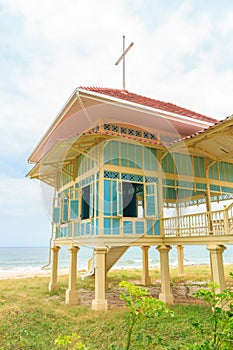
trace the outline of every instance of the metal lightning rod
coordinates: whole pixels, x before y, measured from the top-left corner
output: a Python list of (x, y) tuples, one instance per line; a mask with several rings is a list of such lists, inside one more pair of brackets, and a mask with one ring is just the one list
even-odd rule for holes
[(122, 59), (123, 61), (123, 90), (127, 89), (126, 88), (125, 77), (125, 57), (128, 52), (134, 44), (132, 41), (131, 43), (127, 48), (126, 50), (125, 47), (125, 37), (123, 34), (123, 52), (122, 54), (116, 62), (115, 65), (118, 65), (121, 61)]

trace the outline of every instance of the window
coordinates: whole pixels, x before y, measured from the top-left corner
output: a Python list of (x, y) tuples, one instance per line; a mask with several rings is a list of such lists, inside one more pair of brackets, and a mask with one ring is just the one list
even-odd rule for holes
[(57, 197), (55, 200), (54, 198), (53, 214), (53, 223), (60, 223), (60, 201)]
[(82, 189), (82, 206), (81, 219), (88, 219), (90, 217), (90, 213), (91, 207), (90, 208), (91, 191), (90, 184)]
[(71, 199), (70, 202), (70, 219), (78, 218), (78, 208), (79, 204), (77, 199)]
[(156, 183), (148, 183), (150, 184), (146, 184), (146, 217), (152, 217), (157, 216), (157, 207), (156, 203), (157, 191), (157, 187)]
[(66, 223), (68, 220), (68, 197), (64, 197), (62, 203), (63, 203), (62, 210), (62, 223)]
[(123, 216), (126, 217), (136, 217), (140, 218), (144, 217), (144, 199), (143, 201), (144, 195), (144, 188), (143, 184), (133, 183), (128, 182), (124, 182), (122, 183), (123, 195)]

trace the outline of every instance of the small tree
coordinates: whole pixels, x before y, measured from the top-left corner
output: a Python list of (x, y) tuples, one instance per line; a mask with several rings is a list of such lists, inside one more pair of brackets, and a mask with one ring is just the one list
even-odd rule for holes
[(209, 321), (209, 326), (204, 328), (202, 321), (198, 320), (192, 323), (201, 333), (204, 338), (203, 343), (199, 345), (197, 344), (190, 346), (189, 348), (197, 350), (201, 349), (206, 350), (222, 350), (233, 349), (233, 292), (229, 288), (220, 293), (218, 291), (219, 287), (216, 283), (210, 282), (208, 285), (208, 289), (200, 289), (196, 292), (194, 294), (195, 297), (203, 300), (207, 304), (211, 311), (211, 315)]
[[(127, 339), (125, 349), (126, 350), (130, 348), (132, 337), (136, 325), (140, 323), (141, 328), (145, 320), (150, 319), (156, 319), (165, 315), (169, 315), (172, 316), (173, 314), (168, 308), (167, 310), (165, 303), (157, 299), (153, 298), (149, 292), (145, 289), (134, 285), (128, 282), (124, 281), (119, 284), (119, 287), (124, 288), (126, 292), (120, 291), (120, 298), (125, 301), (128, 308), (127, 321), (128, 328)], [(149, 334), (147, 334), (146, 337), (148, 344), (152, 342), (153, 337)], [(137, 332), (136, 338), (142, 341), (143, 337), (142, 332)], [(160, 342), (159, 336), (157, 334), (157, 341)]]

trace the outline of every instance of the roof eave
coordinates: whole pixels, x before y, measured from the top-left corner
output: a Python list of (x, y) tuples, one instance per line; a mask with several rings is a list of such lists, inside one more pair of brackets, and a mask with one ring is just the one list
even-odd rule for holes
[(77, 89), (75, 89), (58, 114), (54, 121), (51, 125), (47, 130), (38, 143), (33, 151), (28, 158), (28, 163), (32, 163), (30, 164), (36, 163), (36, 161), (37, 160), (33, 159), (38, 151), (49, 138), (52, 133), (56, 128), (57, 126), (61, 121), (68, 109), (70, 109), (77, 99), (77, 93), (76, 95)]
[(96, 100), (114, 101), (118, 105), (122, 105), (137, 109), (137, 110), (141, 110), (150, 112), (150, 114), (154, 114), (155, 113), (160, 115), (161, 117), (168, 118), (171, 120), (174, 120), (178, 122), (186, 121), (193, 125), (194, 124), (204, 129), (205, 128), (213, 125), (215, 123), (200, 120), (183, 115), (167, 111), (160, 109), (158, 109), (133, 102), (103, 94), (80, 88), (77, 88), (78, 92), (91, 97), (95, 97)]

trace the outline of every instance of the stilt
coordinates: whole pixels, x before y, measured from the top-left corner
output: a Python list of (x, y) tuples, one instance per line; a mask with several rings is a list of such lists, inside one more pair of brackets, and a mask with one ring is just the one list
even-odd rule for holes
[(107, 254), (105, 254), (105, 289), (106, 291), (109, 287), (108, 272), (106, 268), (107, 264)]
[(142, 251), (142, 263), (143, 261), (142, 270), (142, 279), (141, 281), (144, 286), (147, 286), (151, 284), (151, 279), (149, 275), (149, 270), (148, 255), (148, 251), (150, 247), (148, 246), (143, 246), (141, 247)]
[(184, 246), (182, 245), (177, 245), (177, 250), (178, 266), (178, 276), (181, 277), (185, 275), (184, 272)]
[(224, 245), (223, 245), (212, 244), (207, 246), (208, 251), (209, 249), (210, 255), (210, 259), (211, 273), (213, 282), (217, 283), (219, 286), (219, 292), (222, 292), (226, 287), (224, 272), (224, 270), (223, 259), (222, 254), (226, 248)]
[(50, 292), (51, 291), (56, 291), (58, 288), (57, 280), (58, 270), (58, 253), (60, 249), (60, 247), (59, 246), (55, 246), (51, 248), (52, 258), (51, 275), (51, 277), (48, 288)]
[(92, 310), (100, 311), (104, 311), (107, 310), (107, 301), (105, 298), (105, 293), (106, 265), (106, 258), (107, 248), (103, 247), (99, 247), (94, 249), (95, 269), (95, 298), (92, 302)]
[(169, 264), (169, 251), (171, 250), (171, 246), (167, 245), (161, 245), (163, 246), (158, 246), (157, 249), (159, 251), (160, 255), (160, 261), (161, 281), (161, 292), (158, 298), (167, 304), (173, 304), (173, 296), (171, 293), (170, 283)]
[(70, 254), (70, 258), (69, 277), (69, 285), (65, 295), (65, 303), (71, 305), (77, 305), (78, 303), (78, 292), (76, 288), (77, 272), (77, 254), (80, 248), (78, 247), (72, 246), (69, 250)]

